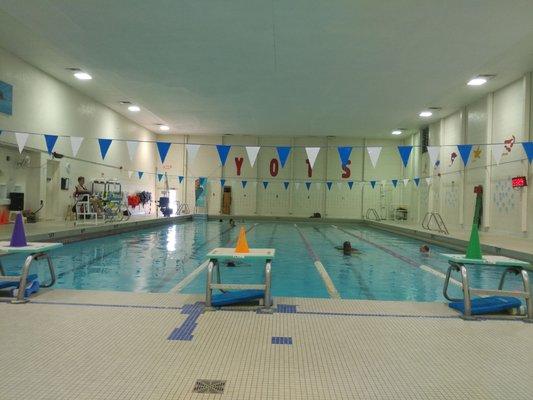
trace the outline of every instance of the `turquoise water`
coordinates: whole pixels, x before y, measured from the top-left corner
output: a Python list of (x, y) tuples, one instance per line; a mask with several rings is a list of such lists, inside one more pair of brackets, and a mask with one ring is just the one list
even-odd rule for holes
[[(205, 260), (205, 254), (214, 247), (234, 246), (240, 225), (249, 229), (247, 236), (250, 247), (273, 247), (277, 252), (272, 268), (272, 291), (274, 296), (316, 297), (325, 298), (330, 296), (314, 264), (315, 256), (322, 262), (341, 298), (380, 300), (442, 301), (443, 280), (426, 269), (446, 273), (447, 262), (439, 253), (454, 253), (449, 249), (432, 245), (430, 256), (422, 256), (418, 250), (422, 242), (357, 224), (335, 226), (330, 224), (295, 223), (265, 222), (242, 222), (232, 229), (225, 222), (197, 220), (148, 230), (144, 230), (73, 243), (51, 252), (58, 277), (55, 288), (147, 292), (168, 292)], [(262, 263), (240, 262), (235, 267), (221, 266), (222, 281), (260, 282), (262, 278)], [(493, 267), (480, 267), (471, 270), (472, 286), (496, 287), (501, 270)], [(204, 293), (206, 276), (204, 271), (183, 289), (182, 293)], [(17, 274), (23, 259), (19, 256), (1, 257), (8, 274)], [(362, 253), (345, 256), (333, 247), (343, 244), (346, 239)], [(36, 265), (35, 270), (43, 281), (48, 278), (45, 265)], [(519, 288), (518, 279), (510, 277), (509, 288)], [(450, 294), (460, 296), (458, 288), (452, 285)], [(426, 270), (418, 267), (425, 264)]]

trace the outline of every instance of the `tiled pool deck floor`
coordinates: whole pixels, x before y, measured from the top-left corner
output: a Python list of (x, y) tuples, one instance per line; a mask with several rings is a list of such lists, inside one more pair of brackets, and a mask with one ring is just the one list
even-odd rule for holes
[[(517, 321), (464, 321), (442, 303), (422, 303), (276, 298), (280, 313), (266, 314), (247, 311), (204, 311), (199, 297), (182, 295), (52, 290), (35, 297), (32, 303), (17, 305), (0, 303), (0, 400), (51, 399), (114, 399), (447, 399), (533, 399), (533, 325)], [(223, 380), (223, 394), (193, 393), (197, 379)]]

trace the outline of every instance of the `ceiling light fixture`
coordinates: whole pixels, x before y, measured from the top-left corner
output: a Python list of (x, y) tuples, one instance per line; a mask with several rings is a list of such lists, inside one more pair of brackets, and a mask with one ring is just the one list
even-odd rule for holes
[(485, 77), (479, 76), (480, 77), (476, 77), (467, 82), (467, 85), (470, 86), (480, 86), (485, 84), (489, 80)]
[(427, 118), (432, 116), (434, 114), (430, 111), (426, 111), (428, 110), (424, 111), (423, 111), (419, 113), (419, 116), (423, 118)]
[(162, 131), (169, 131), (170, 127), (169, 129), (169, 126), (163, 124), (159, 124), (159, 129)]
[(136, 105), (132, 105), (128, 107), (128, 110), (132, 112), (138, 112), (140, 111), (140, 107)]
[(92, 78), (92, 76), (91, 75), (87, 73), (82, 71), (77, 71), (79, 72), (75, 72), (74, 75), (77, 79), (82, 80), (91, 80)]
[(397, 136), (397, 135), (401, 135), (402, 133), (402, 131), (400, 130), (395, 130), (391, 132), (391, 134)]

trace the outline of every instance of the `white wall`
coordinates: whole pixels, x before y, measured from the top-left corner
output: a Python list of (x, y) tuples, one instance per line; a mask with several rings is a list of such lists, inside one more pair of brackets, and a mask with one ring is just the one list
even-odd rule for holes
[[(58, 217), (63, 217), (68, 204), (72, 202), (72, 192), (78, 176), (85, 176), (87, 181), (103, 177), (120, 179), (126, 192), (133, 192), (140, 190), (154, 191), (155, 175), (146, 175), (140, 182), (135, 176), (128, 180), (128, 170), (138, 170), (154, 172), (156, 151), (153, 143), (142, 143), (139, 147), (135, 161), (130, 162), (125, 142), (113, 142), (105, 160), (101, 161), (97, 138), (154, 140), (155, 135), (124, 117), (19, 59), (0, 49), (0, 79), (14, 86), (13, 115), (0, 114), (0, 130), (85, 137), (76, 159), (63, 158), (60, 162), (60, 176), (70, 178), (72, 190), (62, 191), (56, 186), (57, 194), (54, 202), (46, 201), (46, 166), (49, 155), (40, 153), (46, 149), (43, 136), (37, 135), (30, 135), (24, 155), (31, 155), (31, 165), (23, 169), (16, 168), (16, 163), (20, 158), (13, 133), (3, 132), (0, 138), (0, 184), (7, 184), (10, 191), (17, 183), (24, 188), (26, 195), (25, 207), (34, 209), (39, 206), (39, 200), (45, 200), (47, 209), (41, 215), (54, 214)], [(59, 138), (54, 150), (71, 157), (70, 141), (66, 138)], [(96, 160), (99, 164), (85, 162), (81, 160)], [(36, 185), (35, 176), (41, 177)], [(11, 161), (5, 161), (8, 155)], [(49, 207), (53, 207), (52, 214)]]
[[(511, 185), (511, 178), (515, 176), (526, 175), (530, 184), (533, 177), (524, 152), (520, 142), (532, 140), (530, 131), (531, 119), (530, 102), (531, 82), (529, 74), (523, 78), (470, 104), (453, 114), (445, 117), (430, 126), (430, 145), (442, 145), (440, 153), (440, 167), (433, 170), (433, 178), (427, 199), (423, 191), (419, 192), (420, 207), (427, 207), (428, 211), (439, 211), (450, 229), (469, 231), (471, 227), (475, 202), (474, 187), (482, 184), (484, 193), (483, 227), (485, 231), (499, 234), (532, 237), (529, 231), (533, 221), (531, 214), (532, 197), (527, 188), (514, 190)], [(492, 156), (492, 148), (485, 143), (501, 144), (514, 136), (516, 141), (510, 152), (505, 152), (497, 166)], [(452, 152), (458, 153), (455, 144), (474, 144), (468, 165), (464, 167), (459, 155), (452, 165), (450, 157)], [(432, 172), (428, 167), (428, 154), (422, 155), (422, 176)], [(419, 213), (420, 217), (413, 223), (420, 223), (424, 213)]]
[[(319, 211), (324, 217), (341, 218), (360, 218), (367, 207), (376, 207), (375, 202), (379, 201), (381, 189), (379, 185), (374, 189), (360, 183), (362, 180), (381, 179), (397, 176), (401, 163), (395, 147), (403, 142), (396, 140), (367, 142), (385, 147), (377, 168), (373, 168), (363, 147), (364, 140), (341, 138), (296, 137), (216, 136), (200, 136), (158, 135), (158, 140), (181, 144), (173, 144), (164, 165), (158, 162), (158, 170), (169, 173), (169, 187), (178, 191), (178, 200), (186, 199), (189, 205), (194, 205), (194, 180), (201, 176), (208, 178), (208, 211), (211, 215), (220, 213), (222, 189), (220, 185), (220, 178), (226, 179), (226, 186), (232, 186), (232, 215), (288, 216), (308, 216)], [(283, 169), (280, 164), (277, 176), (271, 176), (270, 165), (273, 159), (278, 159), (276, 146), (285, 146), (293, 148)], [(350, 159), (350, 177), (343, 178), (337, 146), (354, 146)], [(307, 168), (305, 147), (321, 147), (310, 178)], [(185, 147), (182, 143), (203, 143), (196, 159), (186, 161)], [(221, 168), (215, 144), (232, 145), (225, 167)], [(252, 168), (248, 159), (245, 146), (261, 146), (254, 168)], [(388, 191), (394, 193), (395, 204), (400, 204), (401, 187), (392, 192), (389, 182), (386, 186)], [(243, 158), (241, 174), (237, 176), (236, 158)], [(164, 180), (157, 183), (158, 191), (164, 190)], [(179, 184), (177, 178), (180, 174), (186, 177), (183, 184)], [(326, 181), (334, 182), (331, 190), (327, 190)], [(248, 180), (246, 188), (242, 189), (241, 180)], [(349, 190), (348, 181), (354, 181), (353, 189)], [(286, 181), (290, 182), (287, 190), (282, 183)], [(266, 190), (263, 185), (263, 181), (269, 182)], [(311, 182), (311, 187), (307, 189), (306, 182)]]

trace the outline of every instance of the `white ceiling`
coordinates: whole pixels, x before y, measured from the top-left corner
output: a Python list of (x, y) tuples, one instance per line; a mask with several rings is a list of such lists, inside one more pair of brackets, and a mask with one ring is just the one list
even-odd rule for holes
[[(443, 106), (437, 118), (515, 79), (533, 67), (533, 0), (527, 0), (126, 0), (0, 0), (0, 46), (152, 130), (156, 123), (168, 123), (173, 133), (200, 134), (303, 135), (370, 137), (390, 137), (390, 131), (398, 127), (411, 128), (419, 126), (418, 112), (427, 106)], [(464, 82), (478, 73), (497, 73), (498, 77), (482, 88), (467, 88)], [(91, 82), (77, 82), (64, 67), (79, 67), (94, 75)], [(124, 99), (140, 104), (144, 111), (134, 115), (118, 102)]]

